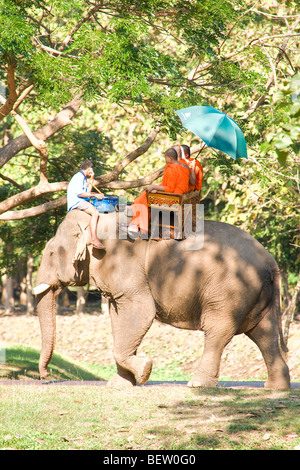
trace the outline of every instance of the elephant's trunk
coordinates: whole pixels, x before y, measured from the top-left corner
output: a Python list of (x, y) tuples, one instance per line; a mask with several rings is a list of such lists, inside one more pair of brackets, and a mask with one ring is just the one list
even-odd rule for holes
[(42, 346), (39, 363), (39, 371), (41, 379), (46, 378), (49, 374), (47, 370), (47, 367), (52, 357), (55, 345), (56, 327), (56, 298), (59, 292), (57, 289), (50, 288), (47, 292), (42, 293), (37, 296), (37, 310), (40, 323), (41, 332), (42, 340)]

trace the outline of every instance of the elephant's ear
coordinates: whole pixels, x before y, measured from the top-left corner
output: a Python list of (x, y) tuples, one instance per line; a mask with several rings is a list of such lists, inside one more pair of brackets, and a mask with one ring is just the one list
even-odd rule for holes
[(84, 224), (77, 220), (77, 224), (78, 230), (75, 235), (76, 237), (76, 246), (74, 255), (73, 260), (73, 264), (75, 264), (79, 261), (83, 261), (86, 259), (87, 255), (87, 245), (90, 244), (91, 240), (91, 236), (89, 228), (89, 225)]

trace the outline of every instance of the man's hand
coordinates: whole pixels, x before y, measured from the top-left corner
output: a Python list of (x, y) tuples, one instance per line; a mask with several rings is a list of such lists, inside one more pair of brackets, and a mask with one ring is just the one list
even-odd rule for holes
[(95, 176), (94, 172), (92, 168), (91, 167), (88, 175), (90, 179), (89, 181), (92, 185), (94, 181), (94, 176)]
[(155, 193), (158, 191), (165, 191), (164, 187), (162, 186), (157, 185), (153, 184), (149, 185), (145, 187), (146, 192), (150, 192)]
[(104, 196), (104, 194), (100, 193), (102, 194), (97, 193), (93, 193), (93, 197), (99, 200), (102, 200)]
[(145, 190), (148, 192), (157, 192), (155, 191), (159, 188), (158, 187), (157, 185), (149, 185), (147, 186), (146, 186)]

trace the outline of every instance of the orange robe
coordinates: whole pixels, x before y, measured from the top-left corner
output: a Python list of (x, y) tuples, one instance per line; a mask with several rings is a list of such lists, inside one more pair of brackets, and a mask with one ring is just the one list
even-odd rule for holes
[(173, 193), (182, 194), (188, 192), (189, 188), (189, 171), (187, 167), (177, 164), (168, 164), (165, 168), (162, 181), (162, 185), (164, 188), (165, 192), (169, 192)]
[[(175, 164), (168, 164), (164, 171), (161, 187), (163, 185), (165, 193), (166, 192), (181, 194), (185, 193), (189, 191), (189, 169), (181, 165)], [(149, 219), (147, 199), (147, 195), (146, 191), (144, 191), (136, 198), (131, 207), (133, 211), (134, 215), (130, 222), (139, 226), (142, 232), (147, 232), (149, 224)]]
[[(193, 191), (195, 190), (200, 191), (202, 186), (203, 173), (203, 169), (201, 163), (197, 160), (195, 160), (195, 167), (195, 171), (196, 181), (194, 186), (189, 185), (189, 191)], [(188, 160), (190, 168), (192, 168), (192, 166), (191, 164), (194, 160), (195, 159), (190, 158)]]

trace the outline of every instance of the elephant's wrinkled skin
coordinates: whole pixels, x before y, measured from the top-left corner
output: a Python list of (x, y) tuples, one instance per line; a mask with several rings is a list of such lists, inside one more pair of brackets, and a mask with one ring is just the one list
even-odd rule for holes
[[(54, 349), (55, 333), (56, 295), (67, 285), (83, 285), (90, 282), (112, 301), (110, 310), (114, 345), (114, 355), (118, 370), (117, 375), (107, 383), (113, 387), (147, 382), (151, 372), (152, 360), (137, 356), (136, 351), (155, 318), (163, 322), (180, 328), (204, 331), (205, 342), (203, 355), (198, 369), (188, 385), (192, 387), (216, 386), (223, 349), (236, 334), (244, 333), (256, 343), (261, 351), (267, 367), (268, 379), (265, 386), (269, 388), (282, 389), (290, 388), (289, 370), (282, 356), (282, 345), (280, 299), (280, 279), (277, 264), (270, 254), (254, 239), (242, 230), (227, 224), (210, 221), (204, 223), (204, 243), (201, 250), (185, 250), (186, 241), (166, 240), (160, 241), (107, 239), (103, 241), (106, 251), (96, 250), (89, 246), (81, 261), (74, 265), (72, 259), (82, 237), (82, 227), (88, 225), (88, 215), (75, 209), (69, 213), (59, 227), (55, 237), (49, 241), (45, 249), (38, 275), (37, 286), (45, 282), (50, 286), (36, 296), (42, 335), (42, 348), (40, 360), (40, 377), (45, 378), (48, 374), (46, 370)], [(103, 227), (115, 223), (116, 213), (101, 215), (98, 227), (99, 237), (103, 240)]]

